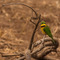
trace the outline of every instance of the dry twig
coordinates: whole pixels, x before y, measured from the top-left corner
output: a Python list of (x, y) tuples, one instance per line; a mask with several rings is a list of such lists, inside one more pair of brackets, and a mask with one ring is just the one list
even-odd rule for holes
[[(32, 50), (31, 55), (33, 58), (41, 58), (45, 56), (51, 52), (52, 50), (53, 52), (55, 48), (53, 47), (57, 47), (53, 45), (51, 39), (50, 38), (46, 38), (44, 42), (45, 45), (42, 45), (40, 40), (39, 40), (39, 48), (38, 48), (34, 50), (34, 49), (37, 45), (38, 47), (38, 43), (37, 43), (38, 42), (38, 41), (36, 42), (37, 44), (36, 45), (34, 43), (35, 47), (34, 46), (33, 48), (33, 52)], [(25, 52), (29, 50), (28, 49), (24, 52), (26, 53), (21, 55), (24, 55), (16, 60), (24, 60), (26, 58), (26, 54), (30, 54), (28, 51), (27, 53)], [(3, 55), (5, 58), (7, 56), (8, 58), (9, 55)], [(17, 54), (20, 55), (22, 54)], [(51, 44), (50, 42), (51, 40)], [(45, 44), (46, 42), (47, 44)], [(17, 56), (16, 54), (15, 56)], [(47, 42), (48, 42), (49, 43), (47, 43)], [(58, 48), (58, 45), (57, 46)], [(45, 50), (44, 51), (44, 49), (45, 49)], [(43, 51), (43, 52), (42, 53), (42, 51)], [(39, 54), (39, 52), (40, 52), (40, 53)], [(38, 54), (37, 55), (37, 53), (38, 53)], [(12, 55), (10, 55), (10, 56), (11, 56)], [(30, 56), (29, 57), (30, 59)]]

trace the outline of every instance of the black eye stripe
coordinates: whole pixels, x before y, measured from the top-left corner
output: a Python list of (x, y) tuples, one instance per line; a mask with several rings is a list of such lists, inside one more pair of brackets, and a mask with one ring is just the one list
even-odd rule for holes
[(40, 27), (46, 27), (44, 26), (46, 25), (42, 26)]

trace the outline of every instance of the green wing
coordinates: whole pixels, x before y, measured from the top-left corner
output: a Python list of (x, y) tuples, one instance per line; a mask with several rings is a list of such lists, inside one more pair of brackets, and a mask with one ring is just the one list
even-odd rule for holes
[(49, 27), (47, 25), (44, 29), (45, 32), (50, 38), (51, 36), (52, 40), (53, 44), (55, 44), (55, 40), (54, 40), (51, 32)]
[(44, 31), (47, 35), (53, 39), (53, 37), (51, 33), (50, 29), (47, 25), (44, 29)]

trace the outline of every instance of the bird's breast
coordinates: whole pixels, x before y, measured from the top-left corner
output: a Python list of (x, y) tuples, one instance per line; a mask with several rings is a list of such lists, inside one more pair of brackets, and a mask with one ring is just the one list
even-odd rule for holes
[(41, 27), (41, 30), (43, 34), (47, 34), (44, 32), (44, 28), (46, 27)]

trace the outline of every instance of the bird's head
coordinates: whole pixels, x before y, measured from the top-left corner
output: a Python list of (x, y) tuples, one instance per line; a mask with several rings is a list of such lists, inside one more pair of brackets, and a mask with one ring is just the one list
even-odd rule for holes
[(47, 24), (43, 21), (41, 21), (41, 24)]
[(43, 21), (41, 21), (41, 27), (45, 27), (46, 25), (47, 24)]

